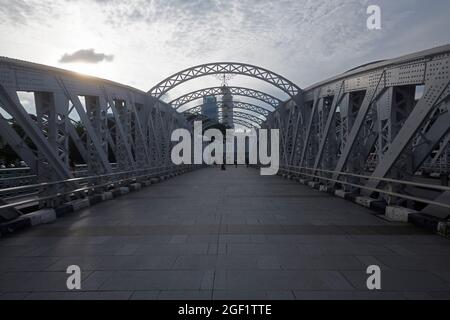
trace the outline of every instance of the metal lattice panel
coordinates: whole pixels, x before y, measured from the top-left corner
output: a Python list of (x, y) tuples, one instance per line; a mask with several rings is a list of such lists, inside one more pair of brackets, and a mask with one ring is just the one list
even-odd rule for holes
[[(426, 170), (443, 170), (427, 164), (436, 163), (448, 149), (448, 133), (450, 129), (449, 109), (450, 87), (450, 45), (358, 68), (308, 88), (303, 93), (303, 104), (296, 119), (292, 109), (280, 108), (268, 117), (261, 127), (280, 129), (280, 159), (283, 165), (294, 165), (331, 179), (323, 182), (332, 187), (341, 187), (350, 191), (368, 196), (374, 196), (373, 189), (389, 187), (391, 191), (404, 192), (404, 190), (396, 190), (375, 178), (384, 177), (395, 179), (410, 180), (426, 164)], [(348, 172), (363, 175), (371, 174), (374, 179), (364, 180), (346, 175)], [(365, 185), (365, 190), (346, 185), (340, 186), (337, 179), (354, 184)], [(449, 195), (438, 198), (445, 202)], [(293, 103), (298, 101), (292, 100), (286, 103)]]
[[(82, 78), (71, 72), (0, 57), (0, 106), (9, 116), (0, 116), (0, 135), (30, 167), (34, 174), (40, 173), (43, 180), (64, 180), (73, 177), (68, 142), (72, 142), (87, 165), (87, 173), (95, 176), (102, 173), (110, 173), (117, 169), (134, 170), (141, 167), (170, 166), (170, 154), (173, 144), (170, 140), (170, 133), (176, 128), (192, 128), (192, 123), (176, 110), (190, 102), (209, 95), (219, 96), (224, 94), (222, 86), (198, 90), (174, 100), (171, 106), (157, 99), (171, 88), (191, 79), (210, 74), (244, 74), (267, 81), (281, 88), (291, 96), (291, 100), (283, 102), (279, 99), (263, 92), (239, 87), (229, 87), (232, 96), (242, 96), (256, 99), (271, 106), (266, 108), (247, 103), (235, 102), (234, 123), (245, 126), (280, 130), (280, 161), (283, 166), (294, 165), (319, 173), (315, 178), (331, 187), (338, 187), (367, 196), (376, 197), (375, 188), (391, 188), (388, 183), (378, 180), (383, 177), (410, 180), (428, 164), (432, 171), (438, 162), (441, 170), (448, 169), (450, 120), (450, 45), (386, 61), (365, 65), (317, 84), (303, 91), (266, 70), (242, 64), (206, 65), (189, 69), (164, 81), (149, 94), (116, 83), (94, 78)], [(18, 95), (20, 91), (33, 92), (37, 111), (35, 115), (28, 114)], [(347, 174), (372, 175), (371, 180)], [(198, 113), (201, 106), (188, 109), (188, 113)], [(390, 196), (389, 202), (396, 203), (401, 201)], [(445, 202), (449, 195), (444, 193), (440, 197)], [(21, 128), (20, 136), (13, 126)], [(70, 118), (73, 111), (77, 118)]]
[(184, 70), (169, 77), (161, 82), (149, 91), (148, 93), (154, 97), (161, 98), (166, 93), (175, 87), (183, 83), (203, 76), (219, 74), (232, 74), (243, 75), (259, 79), (267, 82), (277, 87), (286, 93), (292, 98), (301, 93), (301, 89), (292, 82), (281, 76), (266, 69), (251, 65), (239, 63), (231, 63), (224, 62), (220, 63), (215, 63), (200, 65)]
[[(234, 111), (233, 114), (233, 118), (239, 118), (253, 122), (259, 125), (261, 125), (263, 121), (264, 120), (260, 118), (246, 113)], [(221, 112), (219, 112), (219, 118), (223, 117), (223, 113)]]
[[(239, 87), (227, 87), (230, 91), (233, 96), (241, 96), (255, 99), (263, 102), (269, 105), (274, 108), (277, 108), (282, 101), (275, 97), (266, 93), (260, 91), (247, 88)], [(184, 105), (191, 102), (196, 100), (201, 99), (205, 96), (219, 96), (223, 95), (223, 87), (213, 87), (199, 90), (184, 95), (168, 103), (173, 106), (174, 109), (178, 109)]]
[[(260, 115), (264, 117), (265, 119), (269, 115), (271, 111), (270, 111), (265, 108), (260, 107), (253, 104), (242, 102), (234, 101), (233, 104), (233, 109), (238, 109), (252, 112)], [(195, 107), (193, 107), (183, 111), (183, 113), (188, 114), (192, 114), (201, 113), (203, 104)], [(217, 103), (219, 110), (222, 106), (222, 102), (218, 101)]]

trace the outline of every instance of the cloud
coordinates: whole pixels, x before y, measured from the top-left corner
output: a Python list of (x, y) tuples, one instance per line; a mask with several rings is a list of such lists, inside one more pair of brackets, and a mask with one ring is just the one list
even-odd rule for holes
[[(431, 6), (420, 0), (380, 0), (376, 2), (382, 9), (382, 31), (368, 31), (366, 25), (367, 16), (366, 9), (373, 0), (257, 0), (59, 0), (0, 0), (0, 54), (51, 65), (75, 43), (81, 48), (105, 48), (106, 53), (96, 53), (93, 49), (64, 54), (60, 62), (80, 61), (98, 64), (86, 66), (89, 73), (146, 90), (169, 75), (194, 65), (218, 61), (235, 61), (261, 66), (284, 76), (303, 88), (364, 63), (393, 57), (450, 42), (450, 21), (445, 15), (450, 10), (450, 2), (446, 0), (434, 0)], [(179, 86), (169, 93), (174, 97), (203, 87), (217, 85), (218, 81), (212, 77), (203, 77)], [(277, 95), (278, 91), (260, 81), (236, 76), (231, 85), (243, 85)], [(115, 61), (115, 69), (99, 62), (113, 60), (109, 50), (120, 56), (120, 61)], [(80, 66), (67, 66), (76, 70)]]
[[(46, 20), (54, 19), (60, 17), (58, 12), (60, 9), (62, 4), (55, 1), (29, 0), (0, 0), (0, 25), (29, 25), (29, 22), (33, 22), (37, 20), (42, 24), (46, 24)], [(41, 17), (45, 17), (45, 19), (41, 19)]]
[(67, 53), (63, 55), (59, 61), (61, 63), (75, 63), (79, 62), (96, 64), (104, 61), (111, 62), (115, 59), (113, 55), (109, 55), (102, 53), (96, 53), (94, 49), (82, 49), (70, 54)]

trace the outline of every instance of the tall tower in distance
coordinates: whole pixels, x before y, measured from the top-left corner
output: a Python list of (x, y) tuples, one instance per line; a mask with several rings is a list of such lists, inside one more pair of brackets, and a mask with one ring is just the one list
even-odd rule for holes
[(218, 122), (218, 107), (217, 98), (214, 96), (204, 96), (203, 99), (202, 112), (201, 110), (202, 115), (206, 116), (210, 119), (215, 122)]
[(223, 85), (222, 88), (222, 123), (226, 126), (231, 127), (229, 128), (234, 128), (233, 116), (233, 112), (234, 106), (233, 97), (229, 89), (226, 85)]

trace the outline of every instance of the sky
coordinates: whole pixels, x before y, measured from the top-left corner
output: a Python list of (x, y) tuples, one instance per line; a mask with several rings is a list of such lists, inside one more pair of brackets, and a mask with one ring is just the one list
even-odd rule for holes
[[(282, 75), (303, 88), (362, 64), (383, 59), (392, 58), (417, 51), (450, 43), (450, 0), (338, 0), (127, 0), (0, 0), (0, 55), (58, 67), (104, 78), (148, 91), (157, 83), (176, 72), (192, 66), (211, 62), (226, 61), (247, 63), (266, 68)], [(170, 91), (166, 99), (170, 100), (193, 90), (220, 85), (221, 81), (212, 75), (189, 82)], [(284, 99), (280, 91), (261, 81), (238, 76), (229, 81), (229, 85), (243, 86), (265, 91)], [(366, 23), (368, 18), (367, 9), (368, 5), (378, 5), (381, 10), (381, 30), (368, 30)]]

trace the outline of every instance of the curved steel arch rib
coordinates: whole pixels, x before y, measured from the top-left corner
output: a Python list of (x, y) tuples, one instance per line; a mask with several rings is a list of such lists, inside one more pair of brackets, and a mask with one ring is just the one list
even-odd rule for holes
[[(234, 110), (238, 109), (241, 110), (250, 111), (260, 115), (266, 118), (267, 118), (271, 111), (253, 104), (249, 103), (234, 101)], [(199, 105), (194, 107), (193, 107), (184, 111), (183, 112), (183, 113), (188, 114), (193, 114), (200, 113), (203, 105)], [(222, 104), (222, 102), (217, 102), (219, 108), (220, 108)]]
[(186, 69), (169, 77), (158, 84), (148, 92), (152, 97), (161, 98), (166, 93), (175, 87), (183, 83), (203, 76), (219, 74), (230, 74), (243, 75), (259, 79), (272, 84), (286, 93), (292, 98), (301, 93), (301, 89), (292, 82), (282, 76), (263, 68), (247, 64), (227, 62), (220, 62), (218, 63), (213, 63), (196, 66)]
[(251, 126), (249, 127), (251, 128), (261, 128), (261, 125), (257, 123), (253, 122), (250, 120), (243, 118), (234, 115), (233, 118), (233, 122), (236, 124), (246, 123)]
[(259, 126), (254, 125), (256, 124), (251, 124), (251, 123), (244, 120), (238, 119), (234, 119), (234, 123), (237, 124), (241, 125), (249, 129), (255, 128), (259, 128)]
[[(253, 128), (260, 128), (260, 126), (259, 125), (248, 121), (244, 119), (238, 118), (234, 118), (233, 121), (236, 124), (238, 124), (246, 127), (250, 129)], [(216, 124), (220, 122), (212, 121), (208, 121), (206, 122), (205, 123), (205, 127), (206, 129), (211, 126)]]
[[(251, 115), (235, 112), (233, 115), (233, 121), (237, 123), (236, 120), (243, 122), (244, 122), (251, 127), (260, 128), (263, 121), (263, 120), (256, 117), (252, 117)], [(220, 121), (215, 121), (202, 114), (192, 114), (193, 118), (189, 120), (190, 122), (197, 121), (202, 121), (203, 125), (211, 126), (220, 123)], [(223, 120), (223, 118), (222, 114), (219, 114), (219, 120)]]
[[(275, 97), (266, 93), (260, 91), (242, 87), (227, 87), (230, 91), (232, 95), (237, 96), (242, 96), (251, 98), (259, 100), (267, 104), (276, 109), (282, 101)], [(188, 103), (204, 97), (205, 96), (219, 96), (223, 95), (223, 87), (211, 87), (209, 88), (201, 89), (184, 95), (174, 100), (169, 103), (177, 110), (184, 105)]]
[[(255, 119), (248, 117), (244, 114), (245, 115), (242, 115), (234, 113), (233, 116), (233, 121), (238, 120), (239, 120), (247, 122), (256, 128), (260, 128), (262, 123), (261, 121), (261, 123)], [(223, 121), (223, 116), (221, 115), (219, 115), (219, 121)]]
[[(233, 111), (233, 119), (235, 118), (239, 118), (251, 121), (260, 125), (264, 122), (264, 119), (259, 118), (255, 116), (245, 113)], [(219, 119), (222, 115), (223, 118), (223, 113), (221, 112), (219, 112)]]

